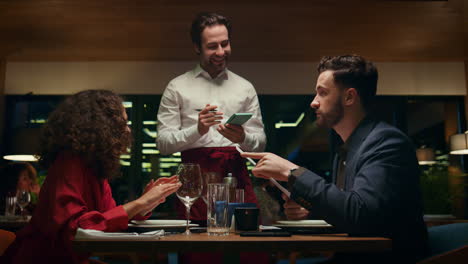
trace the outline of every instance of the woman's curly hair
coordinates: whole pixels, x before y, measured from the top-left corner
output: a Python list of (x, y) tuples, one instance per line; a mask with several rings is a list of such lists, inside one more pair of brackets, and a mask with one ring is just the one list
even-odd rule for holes
[(120, 168), (119, 159), (121, 154), (125, 153), (131, 142), (131, 133), (127, 126), (127, 122), (123, 115), (124, 108), (121, 97), (110, 91), (106, 90), (85, 90), (67, 98), (52, 112), (43, 128), (41, 138), (39, 163), (47, 169), (54, 161), (60, 152), (67, 151), (80, 155), (86, 162), (89, 166), (95, 169), (98, 178), (109, 178), (117, 174)]

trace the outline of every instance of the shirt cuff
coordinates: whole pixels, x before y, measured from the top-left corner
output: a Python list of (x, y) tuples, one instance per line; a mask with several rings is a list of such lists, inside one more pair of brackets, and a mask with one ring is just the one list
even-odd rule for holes
[(197, 125), (193, 125), (195, 126), (190, 127), (186, 130), (186, 134), (187, 138), (186, 142), (189, 143), (195, 142), (197, 140), (203, 136), (199, 134), (199, 133)]
[(246, 132), (244, 140), (240, 145), (241, 149), (247, 151), (252, 151), (253, 147), (252, 148), (254, 142), (253, 135), (247, 134)]
[(152, 214), (152, 211), (150, 211), (145, 215), (143, 216), (139, 214), (135, 215), (132, 219), (133, 220), (145, 220), (149, 218)]
[(107, 230), (102, 230), (105, 231), (112, 232), (117, 231), (124, 230), (128, 228), (128, 215), (124, 209), (123, 206), (118, 206), (114, 208), (107, 211), (103, 213), (103, 215), (106, 220), (106, 222)]
[(299, 168), (292, 169), (289, 174), (288, 181), (288, 187), (289, 191), (292, 191), (295, 183), (298, 177), (299, 177), (306, 172), (307, 169), (303, 167), (297, 167)]

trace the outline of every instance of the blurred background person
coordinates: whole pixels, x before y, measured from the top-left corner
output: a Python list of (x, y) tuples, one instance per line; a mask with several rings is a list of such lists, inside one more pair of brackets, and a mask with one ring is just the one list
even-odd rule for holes
[(1, 173), (3, 181), (0, 187), (0, 212), (4, 212), (5, 208), (5, 197), (12, 197), (16, 196), (17, 191), (22, 190), (29, 192), (32, 196), (31, 201), (25, 208), (25, 214), (31, 214), (37, 201), (37, 196), (39, 195), (40, 187), (38, 182), (37, 171), (30, 163), (26, 162), (9, 162), (1, 169)]

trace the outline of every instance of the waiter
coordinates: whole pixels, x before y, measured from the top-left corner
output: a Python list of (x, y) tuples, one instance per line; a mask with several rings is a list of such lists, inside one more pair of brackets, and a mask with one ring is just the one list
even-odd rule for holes
[[(199, 163), (203, 172), (213, 171), (218, 173), (223, 177), (230, 173), (237, 179), (238, 187), (244, 189), (245, 197), (245, 202), (257, 202), (244, 160), (234, 147), (237, 143), (242, 150), (258, 152), (264, 150), (266, 139), (257, 94), (252, 84), (238, 75), (228, 70), (227, 66), (231, 52), (231, 23), (225, 16), (213, 13), (200, 13), (193, 22), (190, 33), (195, 52), (199, 57), (199, 62), (194, 69), (183, 74), (170, 81), (163, 94), (158, 113), (158, 132), (157, 143), (161, 154), (166, 155), (176, 152), (182, 152), (182, 162)], [(206, 205), (202, 199), (198, 199), (192, 207), (191, 219), (197, 221), (205, 221), (207, 216)], [(224, 124), (233, 113), (253, 113), (252, 118), (242, 125)], [(177, 200), (177, 212), (181, 219), (185, 213), (185, 207)]]

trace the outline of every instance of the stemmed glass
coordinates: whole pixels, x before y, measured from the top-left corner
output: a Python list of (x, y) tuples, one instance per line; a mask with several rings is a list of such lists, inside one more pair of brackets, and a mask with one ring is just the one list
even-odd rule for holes
[(200, 167), (198, 164), (188, 163), (183, 163), (179, 165), (177, 174), (182, 185), (177, 191), (176, 194), (180, 201), (185, 205), (186, 209), (186, 219), (187, 219), (185, 235), (190, 235), (189, 225), (190, 211), (192, 205), (200, 196), (202, 192), (203, 186), (203, 180), (202, 180)]
[(31, 199), (30, 193), (26, 190), (18, 190), (16, 195), (16, 199), (17, 203), (20, 208), (20, 215), (24, 217), (25, 217), (23, 214), (24, 208), (30, 203)]

